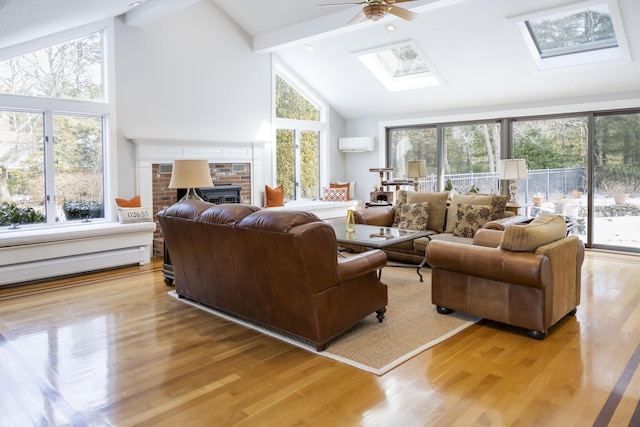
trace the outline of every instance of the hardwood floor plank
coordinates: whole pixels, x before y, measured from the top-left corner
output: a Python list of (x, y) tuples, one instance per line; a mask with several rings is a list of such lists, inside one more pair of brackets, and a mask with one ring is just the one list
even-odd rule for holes
[(529, 339), (523, 330), (484, 320), (379, 377), (298, 348), (217, 317), (168, 296), (158, 265), (56, 280), (20, 290), (0, 289), (0, 426), (61, 425), (170, 426), (183, 425), (266, 426), (313, 425), (370, 426), (393, 425), (420, 426), (557, 426), (594, 424), (613, 395), (617, 402), (606, 411), (611, 425), (628, 425), (639, 418), (640, 372), (637, 353), (640, 344), (640, 258), (588, 252), (583, 270), (582, 302), (576, 315), (562, 320), (543, 342)]

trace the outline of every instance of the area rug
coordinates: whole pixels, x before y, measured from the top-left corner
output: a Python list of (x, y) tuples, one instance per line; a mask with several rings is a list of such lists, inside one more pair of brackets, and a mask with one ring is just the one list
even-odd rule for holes
[[(364, 319), (357, 325), (330, 343), (324, 352), (316, 352), (312, 346), (212, 309), (186, 299), (178, 300), (225, 319), (279, 339), (324, 357), (336, 360), (377, 375), (381, 375), (429, 348), (442, 342), (477, 322), (479, 318), (455, 312), (449, 315), (438, 314), (431, 302), (431, 273), (429, 269), (421, 270), (425, 282), (420, 282), (414, 268), (386, 267), (382, 273), (381, 281), (388, 285), (388, 304), (384, 322), (378, 322), (374, 313)], [(168, 294), (177, 298), (174, 290)]]

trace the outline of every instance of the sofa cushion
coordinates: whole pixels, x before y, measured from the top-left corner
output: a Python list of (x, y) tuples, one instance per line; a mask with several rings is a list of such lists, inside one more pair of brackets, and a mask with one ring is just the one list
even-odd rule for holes
[(500, 244), (500, 248), (506, 250), (514, 252), (535, 252), (538, 247), (548, 244), (566, 237), (566, 223), (561, 215), (542, 215), (536, 218), (526, 225), (514, 225), (507, 227), (503, 233)]
[(482, 205), (458, 204), (456, 216), (457, 220), (453, 233), (454, 236), (472, 238), (478, 230), (491, 220), (492, 209), (492, 205)]
[(444, 231), (446, 210), (447, 210), (447, 198), (450, 192), (412, 192), (406, 192), (407, 203), (429, 202), (429, 218), (427, 224), (427, 229), (435, 231), (440, 233)]
[(415, 230), (426, 230), (430, 213), (430, 202), (422, 202), (420, 203), (401, 203), (396, 205), (394, 218), (393, 227)]
[(479, 205), (491, 205), (492, 208), (490, 220), (495, 220), (503, 217), (508, 197), (500, 195), (467, 195), (455, 194), (448, 209), (446, 223), (445, 232), (453, 234), (457, 221), (458, 204)]

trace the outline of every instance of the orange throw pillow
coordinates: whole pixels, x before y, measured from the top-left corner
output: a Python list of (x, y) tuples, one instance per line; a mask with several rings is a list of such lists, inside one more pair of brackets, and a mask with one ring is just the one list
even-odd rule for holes
[(265, 207), (271, 207), (284, 206), (284, 190), (282, 185), (276, 186), (278, 187), (272, 188), (266, 184), (265, 186), (266, 202)]
[(347, 190), (346, 195), (346, 199), (347, 201), (351, 200), (349, 196), (350, 192), (350, 183), (340, 184), (330, 183), (330, 188), (346, 188)]
[(118, 207), (125, 208), (132, 208), (141, 207), (141, 203), (140, 196), (138, 195), (129, 200), (125, 199), (117, 198), (115, 200)]

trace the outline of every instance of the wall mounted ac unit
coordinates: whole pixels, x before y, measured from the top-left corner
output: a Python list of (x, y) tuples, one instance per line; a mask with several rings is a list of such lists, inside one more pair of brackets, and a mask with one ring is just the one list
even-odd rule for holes
[(338, 138), (338, 148), (340, 152), (370, 152), (375, 150), (375, 137), (352, 137), (348, 138)]

